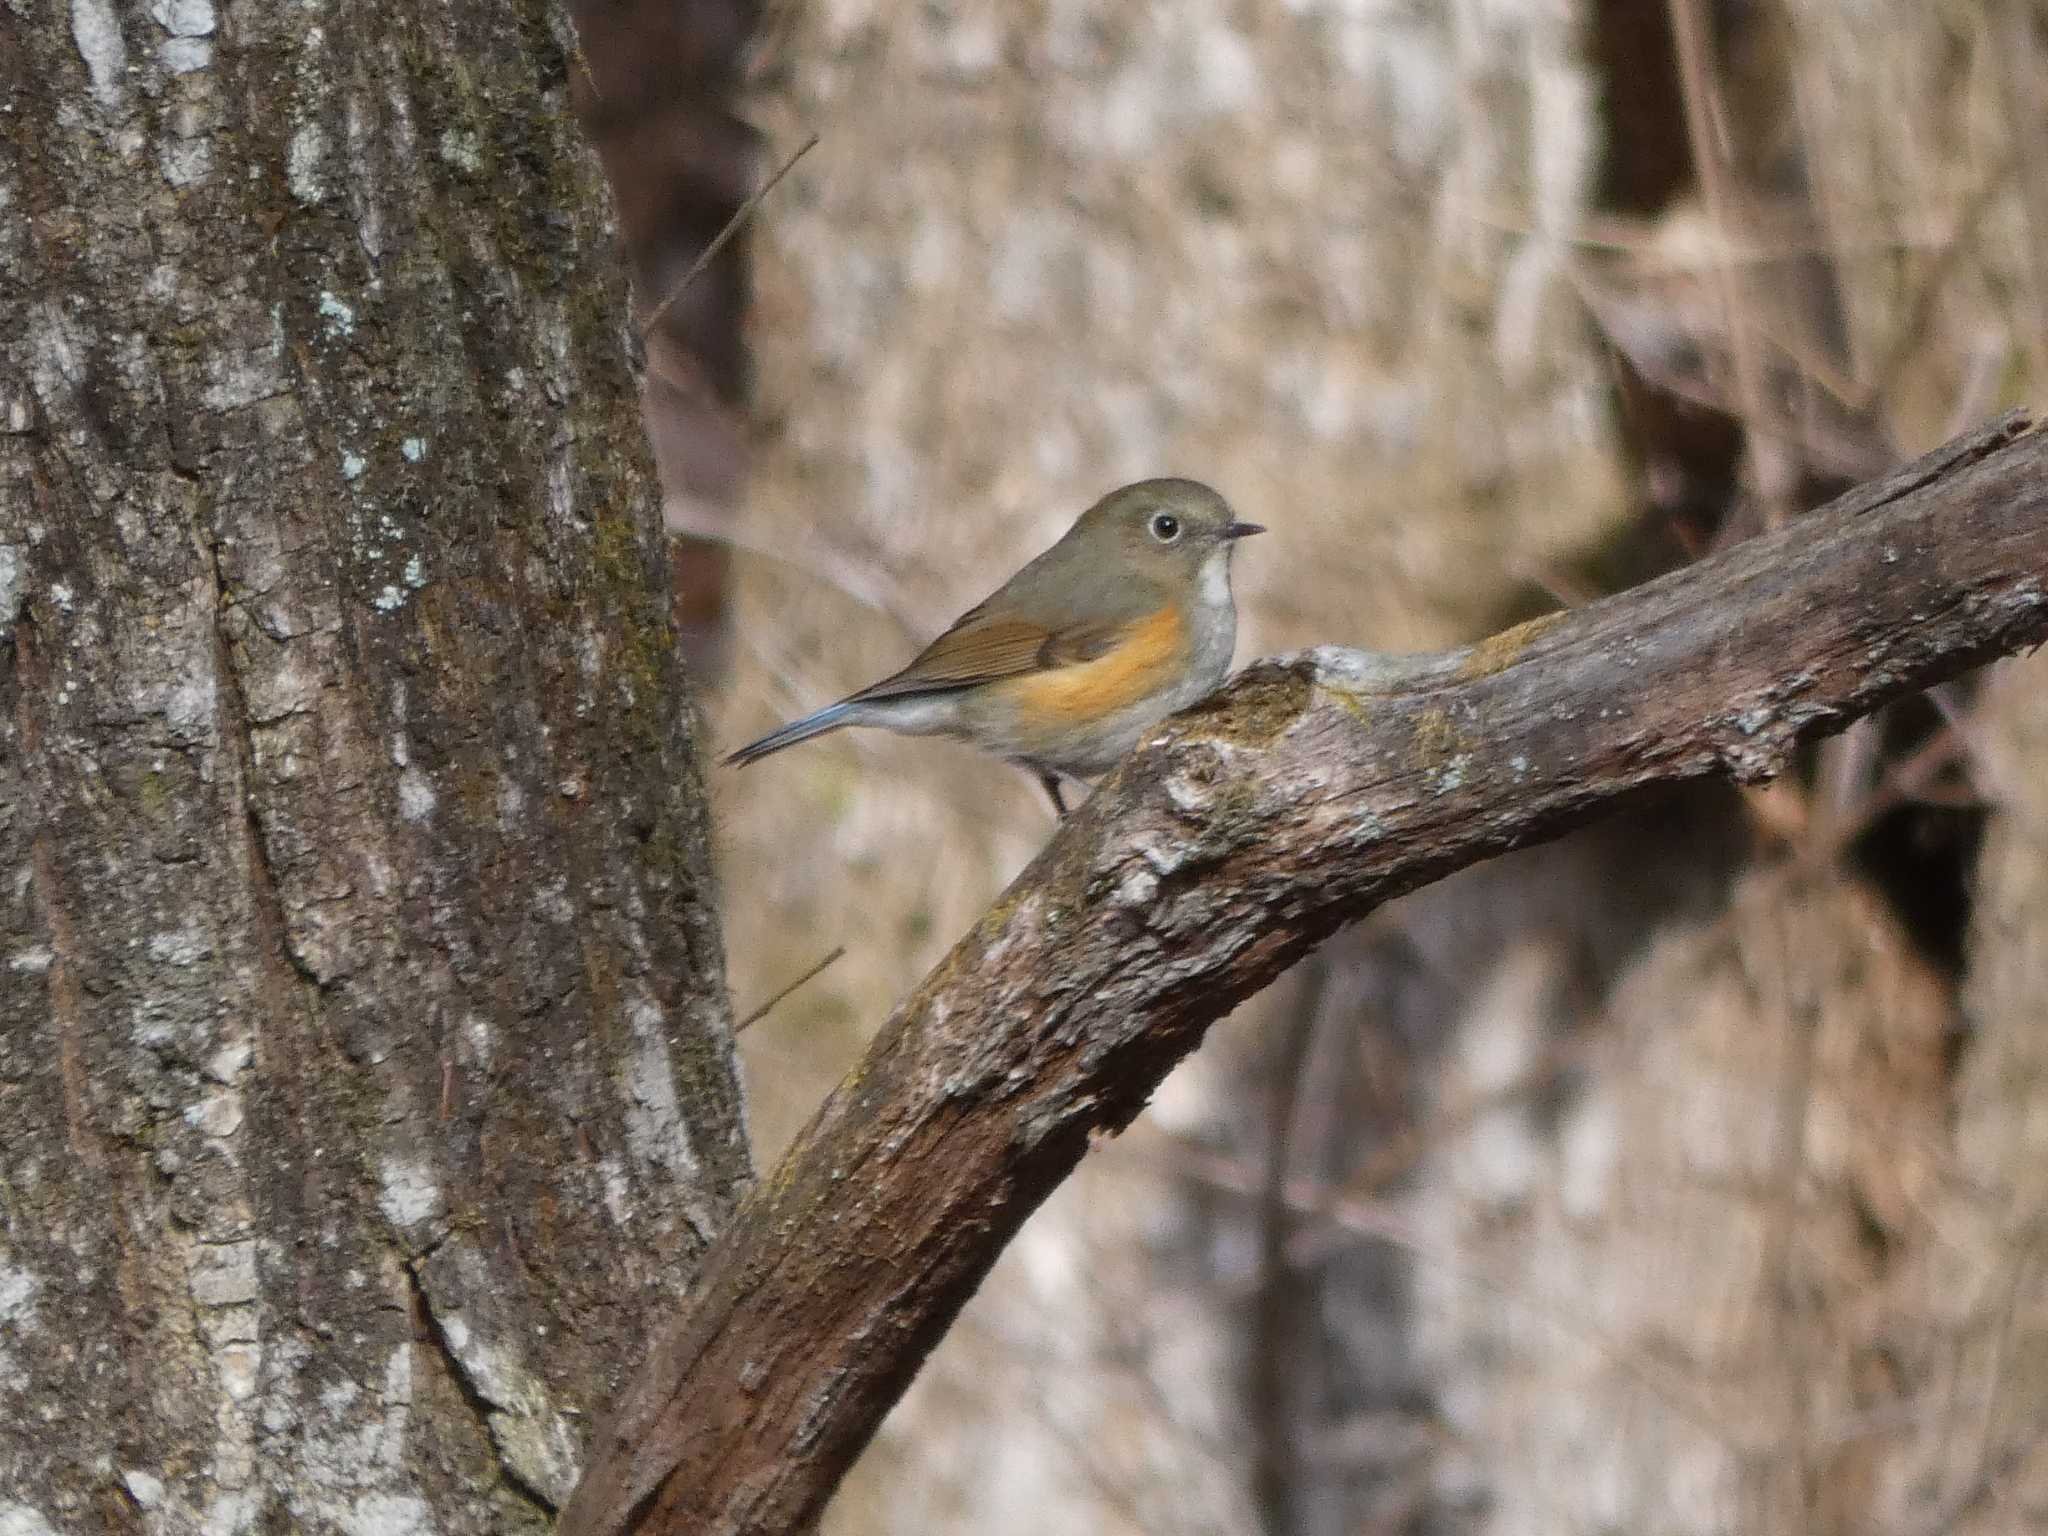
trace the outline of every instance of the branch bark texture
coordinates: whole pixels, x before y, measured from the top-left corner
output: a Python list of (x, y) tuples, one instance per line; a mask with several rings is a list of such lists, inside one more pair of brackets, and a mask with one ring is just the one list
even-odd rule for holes
[(1538, 620), (1459, 652), (1399, 659), (1328, 647), (1254, 665), (1211, 700), (1163, 725), (1101, 789), (909, 999), (739, 1215), (707, 1262), (693, 1307), (662, 1339), (605, 1431), (558, 1529), (565, 1535), (780, 1532), (805, 1528), (1010, 1236), (1100, 1134), (1122, 1128), (1208, 1026), (1334, 931), (1384, 901), (1494, 853), (1562, 832), (1632, 791), (1719, 774), (1754, 783), (1782, 771), (1800, 739), (1837, 729), (1886, 701), (2048, 636), (2048, 436), (2015, 414), (1777, 532), (1616, 598)]

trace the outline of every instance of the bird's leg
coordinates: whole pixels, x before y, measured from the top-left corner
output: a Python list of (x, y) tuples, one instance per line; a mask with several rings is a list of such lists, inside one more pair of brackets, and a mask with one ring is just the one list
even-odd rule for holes
[(1070, 813), (1064, 799), (1059, 778), (1055, 773), (1041, 771), (1038, 775), (1039, 781), (1050, 798), (1058, 816), (1063, 819)]

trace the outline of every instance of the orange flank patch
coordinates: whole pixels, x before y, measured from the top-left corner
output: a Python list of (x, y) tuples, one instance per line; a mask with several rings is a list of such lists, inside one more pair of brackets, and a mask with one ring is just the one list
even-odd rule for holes
[(1171, 605), (1133, 623), (1123, 631), (1109, 651), (1095, 659), (1020, 676), (1007, 687), (1020, 714), (1041, 720), (1090, 721), (1119, 713), (1163, 687), (1183, 662), (1187, 651), (1186, 627), (1179, 608)]

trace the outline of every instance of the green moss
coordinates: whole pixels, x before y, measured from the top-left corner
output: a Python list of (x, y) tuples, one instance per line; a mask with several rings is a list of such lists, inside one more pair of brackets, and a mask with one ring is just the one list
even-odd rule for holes
[(1565, 611), (1554, 611), (1525, 621), (1482, 640), (1470, 647), (1457, 670), (1458, 679), (1468, 681), (1490, 676), (1505, 670), (1519, 661), (1533, 643), (1567, 617)]
[(495, 819), (500, 776), (491, 769), (472, 762), (462, 762), (457, 765), (452, 775), (455, 797), (461, 806), (466, 820), (473, 825), (488, 825)]
[(1411, 739), (1410, 765), (1419, 768), (1432, 767), (1460, 751), (1469, 750), (1470, 743), (1442, 708), (1432, 707), (1423, 710), (1417, 715)]
[(154, 819), (162, 815), (171, 802), (171, 791), (163, 773), (159, 770), (152, 769), (145, 773), (141, 782), (139, 796), (141, 804), (147, 816)]
[(1192, 734), (1242, 745), (1266, 747), (1293, 726), (1310, 708), (1315, 690), (1310, 682), (1292, 670), (1271, 668), (1256, 670), (1228, 690), (1195, 707), (1185, 718), (1193, 724)]
[(611, 616), (608, 656), (616, 718), (633, 750), (661, 751), (666, 746), (669, 694), (676, 687), (673, 630), (666, 614), (656, 606), (657, 591), (650, 592), (635, 530), (629, 517), (614, 511), (600, 514), (594, 526), (594, 570), (597, 606)]
[(1369, 726), (1372, 718), (1372, 712), (1367, 702), (1368, 695), (1349, 688), (1327, 687), (1324, 695), (1338, 708), (1362, 726)]
[(587, 280), (572, 285), (564, 296), (564, 318), (575, 355), (587, 359), (612, 357), (618, 350), (617, 330), (625, 296), (609, 282)]
[(664, 815), (658, 818), (643, 847), (643, 865), (669, 892), (688, 893), (696, 890), (702, 877), (700, 860), (693, 854), (693, 840), (684, 838), (676, 816)]
[(588, 992), (588, 1015), (594, 1029), (614, 1025), (622, 1016), (623, 1006), (611, 952), (605, 943), (587, 937), (582, 946), (582, 969)]

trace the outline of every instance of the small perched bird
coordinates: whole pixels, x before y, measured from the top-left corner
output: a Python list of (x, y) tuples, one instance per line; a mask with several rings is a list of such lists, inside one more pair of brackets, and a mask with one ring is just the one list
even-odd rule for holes
[(744, 764), (844, 726), (874, 726), (905, 734), (950, 736), (1014, 762), (1037, 776), (1061, 816), (1067, 813), (1059, 778), (1093, 778), (1117, 763), (1152, 724), (1212, 692), (1229, 672), (1237, 619), (1229, 578), (1236, 541), (1265, 529), (1236, 519), (1221, 495), (1194, 480), (1167, 478), (1137, 482), (1112, 492), (1085, 511), (1063, 537), (937, 638), (903, 670), (780, 728), (731, 754), (728, 764)]

